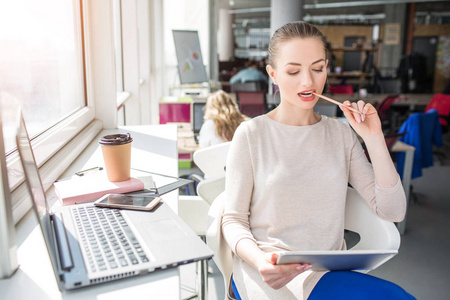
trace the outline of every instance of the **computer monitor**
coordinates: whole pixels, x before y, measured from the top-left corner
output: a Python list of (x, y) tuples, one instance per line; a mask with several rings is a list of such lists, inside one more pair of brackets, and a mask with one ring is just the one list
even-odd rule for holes
[(314, 108), (314, 111), (319, 114), (322, 115), (324, 115), (332, 118), (337, 116), (337, 110), (338, 106), (334, 105), (323, 104), (316, 104)]
[(204, 118), (205, 108), (206, 102), (198, 102), (194, 101), (193, 103), (192, 101), (192, 119), (191, 117), (192, 122), (192, 126), (194, 134), (196, 135), (199, 133), (204, 121), (203, 116)]
[(17, 247), (15, 237), (15, 230), (14, 221), (12, 215), (12, 204), (7, 171), (5, 150), (1, 114), (0, 112), (0, 278), (7, 278), (11, 276), (18, 267), (17, 254)]

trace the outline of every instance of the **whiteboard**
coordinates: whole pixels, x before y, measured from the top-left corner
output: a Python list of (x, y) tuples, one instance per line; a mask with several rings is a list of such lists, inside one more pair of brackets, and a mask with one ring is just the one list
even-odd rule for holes
[(178, 68), (181, 84), (209, 82), (203, 61), (199, 39), (197, 31), (187, 30), (172, 30), (173, 34), (178, 64)]

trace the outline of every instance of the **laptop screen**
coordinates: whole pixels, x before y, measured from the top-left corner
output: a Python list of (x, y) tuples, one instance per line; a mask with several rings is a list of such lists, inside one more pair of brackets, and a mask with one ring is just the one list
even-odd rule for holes
[(25, 180), (29, 190), (29, 192), (32, 197), (33, 207), (38, 216), (41, 227), (52, 264), (56, 276), (58, 279), (57, 263), (55, 256), (56, 251), (52, 225), (51, 223), (49, 209), (44, 189), (43, 188), (39, 172), (36, 164), (34, 155), (31, 147), (31, 143), (27, 132), (25, 123), (22, 112), (19, 111), (18, 123), (16, 135), (16, 142), (24, 173)]
[(194, 133), (194, 134), (198, 134), (199, 133), (204, 121), (203, 116), (204, 118), (204, 112), (205, 114), (204, 108), (206, 104), (205, 102), (194, 102), (192, 103), (193, 107), (192, 112), (193, 115), (192, 120), (193, 124), (192, 125)]

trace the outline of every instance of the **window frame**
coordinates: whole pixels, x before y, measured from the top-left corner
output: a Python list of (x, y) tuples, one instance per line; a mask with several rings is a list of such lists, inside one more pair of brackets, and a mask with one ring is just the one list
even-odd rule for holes
[[(81, 22), (80, 33), (82, 37), (86, 106), (33, 139), (32, 146), (35, 152), (44, 189), (48, 191), (70, 165), (97, 136), (102, 129), (116, 129), (118, 121), (118, 110), (126, 107), (125, 116), (135, 125), (158, 123), (158, 101), (163, 93), (163, 82), (161, 77), (155, 74), (164, 73), (163, 59), (164, 55), (161, 30), (163, 23), (161, 18), (163, 10), (162, 0), (153, 1), (149, 3), (144, 1), (121, 1), (122, 13), (122, 26), (126, 33), (122, 43), (125, 47), (122, 51), (122, 61), (127, 67), (123, 71), (124, 91), (119, 96), (117, 93), (113, 6), (113, 2), (109, 0), (90, 1), (86, 0), (72, 0), (75, 8), (79, 7), (77, 22)], [(14, 181), (14, 187), (11, 191), (14, 223), (19, 222), (31, 208), (31, 198), (23, 179)], [(8, 176), (15, 171), (22, 170), (17, 151), (7, 155)], [(51, 150), (45, 149), (49, 144), (56, 145)], [(140, 63), (144, 63), (145, 67), (140, 73)], [(140, 21), (136, 23), (137, 15)]]
[[(102, 41), (102, 36), (107, 35), (106, 41), (112, 41), (109, 25), (112, 21), (112, 16), (108, 18), (108, 12), (112, 12), (112, 6), (106, 1), (98, 1), (72, 0), (73, 4), (78, 41), (77, 45), (80, 47), (79, 58), (83, 64), (85, 99), (86, 106), (78, 110), (63, 120), (32, 139), (31, 143), (33, 148), (37, 164), (39, 168), (44, 189), (48, 190), (66, 169), (91, 142), (93, 138), (97, 135), (105, 124), (109, 127), (115, 127), (116, 117), (116, 105), (111, 106), (113, 113), (101, 109), (111, 103), (116, 103), (115, 97), (111, 101), (100, 101), (104, 97), (108, 97), (108, 93), (102, 92), (113, 87), (115, 96), (115, 75), (113, 71), (115, 66), (114, 61), (110, 64), (109, 58), (113, 58), (114, 48), (113, 43), (106, 43), (110, 51), (105, 51), (104, 47), (97, 47)], [(22, 168), (17, 149), (7, 154), (7, 163), (13, 210), (13, 218), (15, 223), (19, 222), (32, 206), (22, 172)], [(97, 57), (105, 57), (97, 63)], [(100, 85), (105, 87), (99, 90)], [(20, 175), (15, 178), (14, 174)]]

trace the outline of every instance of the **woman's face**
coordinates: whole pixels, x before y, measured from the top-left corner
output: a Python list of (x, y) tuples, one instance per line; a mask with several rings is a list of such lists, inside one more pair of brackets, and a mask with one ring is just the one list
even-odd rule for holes
[(319, 98), (311, 94), (311, 92), (322, 93), (327, 77), (327, 61), (325, 57), (325, 52), (322, 41), (317, 38), (294, 38), (294, 39), (282, 42), (278, 47), (278, 55), (275, 59), (274, 63), (277, 67), (267, 66), (267, 70), (274, 83), (278, 85), (280, 92), (281, 100), (300, 108), (307, 109), (313, 108)]

